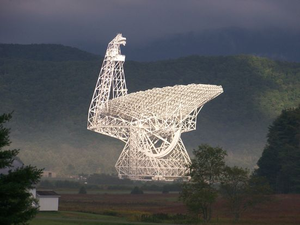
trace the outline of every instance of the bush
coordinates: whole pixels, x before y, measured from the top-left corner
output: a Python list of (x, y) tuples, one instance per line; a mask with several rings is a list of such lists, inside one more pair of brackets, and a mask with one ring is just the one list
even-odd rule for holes
[(115, 211), (110, 210), (107, 210), (103, 211), (102, 215), (103, 213), (103, 215), (112, 216), (118, 216), (118, 213)]
[(79, 189), (79, 194), (87, 194), (86, 188), (83, 186)]
[(131, 192), (131, 194), (143, 194), (143, 189), (142, 191), (139, 187), (135, 186)]
[(165, 222), (171, 222), (183, 224), (181, 223), (187, 223), (188, 221), (187, 222), (188, 217), (186, 215), (180, 214), (171, 215), (164, 213), (157, 213), (153, 214), (143, 214), (135, 221), (146, 222), (158, 223)]

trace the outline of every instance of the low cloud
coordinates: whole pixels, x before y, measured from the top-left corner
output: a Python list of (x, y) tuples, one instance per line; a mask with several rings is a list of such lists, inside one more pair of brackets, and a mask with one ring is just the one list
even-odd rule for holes
[(141, 45), (154, 39), (180, 33), (227, 27), (240, 27), (252, 29), (279, 28), (294, 30), (300, 30), (300, 14), (298, 10), (300, 6), (300, 1), (258, 0), (243, 1), (239, 0), (221, 0), (217, 1), (205, 0), (200, 1), (196, 0), (155, 0), (151, 1), (135, 0), (109, 0), (105, 1), (91, 0), (87, 1), (77, 0), (1, 0), (0, 5), (0, 42), (5, 43), (59, 43), (68, 45), (79, 46), (89, 42), (100, 43), (105, 43), (120, 32), (130, 40), (133, 45)]

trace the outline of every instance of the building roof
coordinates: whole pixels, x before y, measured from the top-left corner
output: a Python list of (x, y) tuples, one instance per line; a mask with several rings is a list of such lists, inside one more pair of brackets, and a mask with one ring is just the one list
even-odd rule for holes
[(23, 166), (25, 165), (23, 163), (19, 158), (15, 157), (11, 165), (11, 166), (3, 168), (0, 169), (0, 174), (6, 175), (10, 172), (8, 171), (14, 171)]
[(42, 196), (55, 196), (59, 197), (59, 195), (54, 191), (36, 191), (37, 195)]

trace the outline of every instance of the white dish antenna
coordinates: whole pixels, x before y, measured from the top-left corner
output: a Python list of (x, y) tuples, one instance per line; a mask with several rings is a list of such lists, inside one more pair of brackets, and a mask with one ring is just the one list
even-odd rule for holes
[(126, 38), (119, 34), (109, 44), (106, 53), (97, 82), (88, 113), (88, 120), (87, 129), (113, 137), (125, 142), (125, 146), (115, 166), (118, 172), (119, 178), (128, 178), (134, 180), (174, 180), (180, 178), (186, 178), (187, 169), (186, 165), (190, 163), (190, 159), (185, 147), (181, 139), (181, 133), (191, 131), (196, 129), (196, 124), (197, 116), (204, 104), (221, 94), (223, 90), (221, 86), (200, 84), (178, 85), (171, 87), (158, 88), (127, 94), (127, 90), (123, 65), (125, 61), (125, 56), (121, 54), (120, 45), (126, 45)]

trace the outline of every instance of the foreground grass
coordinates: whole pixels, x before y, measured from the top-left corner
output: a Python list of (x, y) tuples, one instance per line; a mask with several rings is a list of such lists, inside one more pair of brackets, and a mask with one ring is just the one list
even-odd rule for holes
[[(88, 194), (84, 195), (72, 194), (61, 194), (59, 212), (40, 212), (34, 220), (29, 224), (34, 225), (66, 225), (73, 224), (77, 225), (106, 224), (127, 225), (166, 224), (194, 224), (189, 217), (182, 218), (180, 215), (187, 215), (187, 211), (183, 203), (178, 201), (178, 194), (152, 194), (136, 195), (111, 193), (109, 194)], [(237, 225), (300, 225), (300, 195), (274, 195), (273, 201), (256, 207), (248, 211), (243, 214), (240, 221), (233, 224)], [(213, 207), (213, 217), (210, 225), (228, 225), (233, 223), (230, 212), (225, 206), (221, 198)], [(203, 225), (203, 220), (198, 223)]]
[[(60, 211), (58, 212), (39, 212), (36, 217), (36, 218), (31, 221), (30, 225), (82, 225), (153, 225), (158, 224), (156, 223), (133, 222), (125, 219), (127, 218), (122, 218), (114, 216), (109, 216), (89, 213), (75, 212), (64, 211)], [(164, 224), (165, 223), (159, 223), (160, 225), (164, 225)], [(165, 225), (173, 225), (169, 223)]]
[[(90, 213), (75, 212), (63, 211), (57, 212), (39, 212), (36, 218), (30, 222), (30, 225), (175, 225), (179, 223), (173, 223), (170, 221), (165, 221), (161, 223), (145, 222), (138, 222), (130, 221), (125, 218), (122, 218), (114, 216), (109, 216)], [(233, 225), (268, 225), (281, 224), (279, 225), (288, 224), (299, 224), (294, 222), (293, 218), (280, 220), (262, 221), (257, 221), (254, 219), (243, 219), (238, 222), (234, 223), (231, 219), (227, 218), (213, 218), (209, 225)], [(187, 221), (181, 221), (180, 224), (196, 224), (195, 222)], [(206, 224), (199, 220), (197, 224)]]
[(123, 218), (122, 218), (111, 216), (100, 215), (88, 213), (75, 212), (61, 211), (59, 212), (39, 212), (35, 219), (33, 219), (30, 223), (30, 225), (69, 225), (73, 224), (88, 225), (99, 225), (106, 224), (123, 225), (130, 224)]

